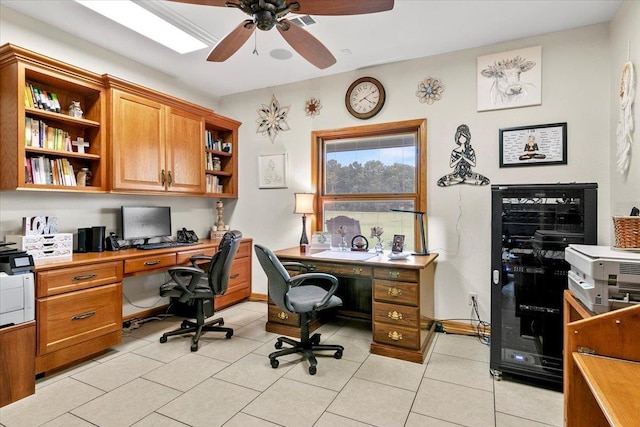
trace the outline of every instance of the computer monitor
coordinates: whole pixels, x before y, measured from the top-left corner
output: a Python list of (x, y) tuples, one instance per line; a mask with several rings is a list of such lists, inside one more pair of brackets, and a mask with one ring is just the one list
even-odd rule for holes
[(145, 245), (150, 238), (172, 236), (171, 221), (171, 211), (170, 207), (154, 206), (121, 206), (122, 233), (122, 239), (131, 241), (144, 239)]

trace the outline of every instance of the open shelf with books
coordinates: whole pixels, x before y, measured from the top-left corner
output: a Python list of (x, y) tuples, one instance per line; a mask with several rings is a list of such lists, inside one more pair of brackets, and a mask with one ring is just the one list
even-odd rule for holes
[[(3, 130), (0, 146), (2, 161), (0, 172), (0, 190), (22, 190), (26, 189), (92, 192), (106, 192), (106, 124), (105, 92), (101, 76), (70, 65), (6, 43), (0, 49), (0, 84), (2, 92), (2, 108), (0, 120)], [(85, 187), (76, 184), (75, 175), (82, 168), (87, 168), (92, 178)], [(74, 105), (83, 111), (69, 111)]]
[(212, 113), (205, 117), (205, 166), (206, 196), (222, 198), (238, 198), (238, 130), (241, 123), (223, 116)]

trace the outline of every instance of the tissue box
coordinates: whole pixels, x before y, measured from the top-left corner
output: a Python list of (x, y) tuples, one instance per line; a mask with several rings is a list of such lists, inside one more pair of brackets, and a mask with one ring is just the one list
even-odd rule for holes
[(73, 248), (73, 233), (59, 233), (57, 234), (46, 234), (22, 236), (18, 235), (7, 235), (5, 239), (8, 242), (13, 242), (17, 243), (17, 249), (25, 251), (35, 259), (68, 258), (72, 258)]

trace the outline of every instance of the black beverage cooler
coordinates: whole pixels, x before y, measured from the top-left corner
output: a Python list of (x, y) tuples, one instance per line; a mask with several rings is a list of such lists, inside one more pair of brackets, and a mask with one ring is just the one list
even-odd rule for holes
[(564, 257), (564, 248), (569, 244), (597, 244), (597, 184), (589, 183), (556, 184), (492, 185), (491, 294), (491, 337), (490, 368), (493, 375), (500, 378), (503, 374), (557, 386), (563, 383), (563, 292), (567, 287), (567, 272), (570, 268)]

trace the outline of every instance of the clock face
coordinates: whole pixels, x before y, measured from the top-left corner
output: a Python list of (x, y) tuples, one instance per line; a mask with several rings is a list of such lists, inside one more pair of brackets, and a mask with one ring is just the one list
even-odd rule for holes
[(364, 77), (357, 80), (351, 85), (347, 91), (345, 99), (346, 106), (349, 112), (356, 118), (365, 119), (371, 118), (379, 112), (384, 104), (385, 98), (385, 92), (381, 83), (376, 79), (369, 77)]

